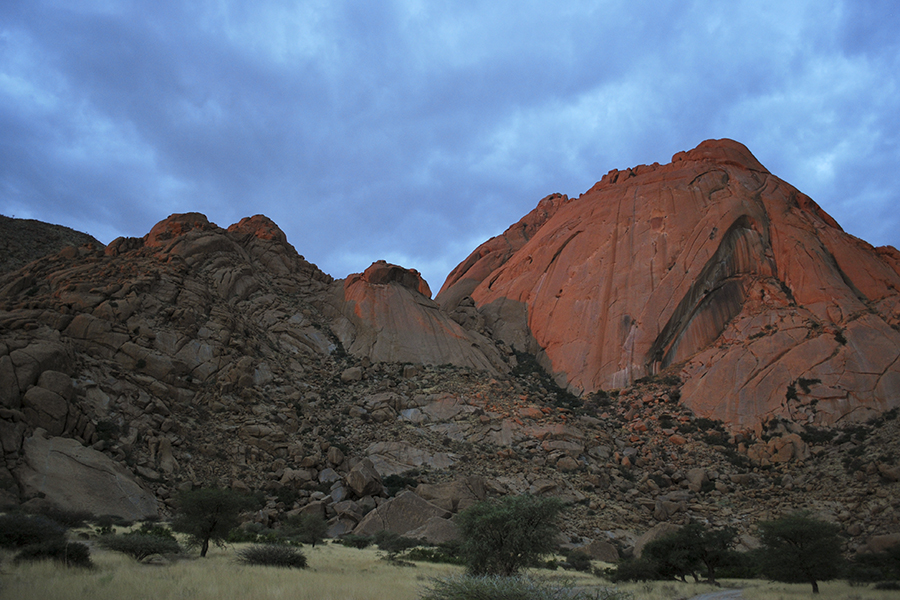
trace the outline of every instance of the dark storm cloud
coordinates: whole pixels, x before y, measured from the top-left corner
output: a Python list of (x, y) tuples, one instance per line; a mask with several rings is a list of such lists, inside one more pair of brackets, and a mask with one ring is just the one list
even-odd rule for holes
[(265, 213), (280, 225), (299, 252), (338, 278), (383, 258), (421, 270), (436, 292), (448, 271), (489, 235), (496, 235), (554, 191), (578, 196), (610, 169), (661, 161), (708, 138), (732, 137), (746, 144), (769, 169), (814, 198), (852, 233), (877, 244), (897, 244), (898, 80), (898, 17), (892, 3), (750, 2), (655, 2), (649, 9), (627, 2), (567, 2), (549, 8), (538, 2), (312, 2), (9, 2), (0, 8), (0, 212), (65, 224), (89, 232), (106, 242), (118, 235), (141, 235), (172, 212), (201, 211), (223, 227), (254, 213)]

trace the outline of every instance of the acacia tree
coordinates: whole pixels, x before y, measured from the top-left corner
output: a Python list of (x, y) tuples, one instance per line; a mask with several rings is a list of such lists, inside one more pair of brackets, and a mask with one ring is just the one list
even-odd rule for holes
[(200, 547), (200, 556), (205, 558), (211, 541), (222, 545), (229, 532), (240, 524), (239, 515), (242, 511), (252, 508), (254, 503), (252, 499), (231, 490), (215, 488), (201, 488), (180, 493), (177, 500), (177, 515), (172, 524), (173, 530), (187, 534), (189, 538), (189, 543)]
[(482, 501), (461, 512), (456, 518), (462, 540), (462, 552), (469, 572), (474, 575), (497, 575), (510, 576), (536, 561), (538, 557), (551, 552), (555, 549), (554, 537), (558, 534), (558, 518), (563, 508), (563, 502), (556, 498), (540, 498), (529, 495), (503, 497), (498, 500)]
[(813, 518), (806, 512), (798, 512), (773, 521), (759, 523), (760, 538), (764, 547), (758, 556), (762, 572), (772, 580), (793, 583), (811, 583), (813, 593), (819, 593), (818, 582), (833, 579), (839, 574), (842, 560), (840, 552), (841, 542), (837, 525)]
[(705, 571), (709, 583), (716, 585), (715, 570), (732, 561), (732, 548), (736, 533), (733, 528), (709, 529), (699, 523), (691, 523), (670, 534), (646, 544), (641, 555), (652, 561), (659, 575), (665, 577), (676, 577), (684, 581), (687, 575), (691, 575), (695, 581), (699, 581), (698, 572)]

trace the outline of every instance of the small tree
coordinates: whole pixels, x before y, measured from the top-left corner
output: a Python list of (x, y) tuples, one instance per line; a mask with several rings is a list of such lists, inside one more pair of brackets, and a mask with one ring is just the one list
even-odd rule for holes
[(205, 558), (211, 540), (222, 545), (231, 530), (239, 525), (239, 513), (254, 506), (252, 499), (227, 489), (209, 488), (202, 488), (184, 492), (178, 496), (177, 515), (172, 524), (172, 529), (189, 535), (189, 544), (200, 546), (200, 556)]
[(523, 568), (536, 562), (540, 556), (550, 553), (555, 549), (554, 538), (558, 531), (558, 517), (563, 508), (563, 503), (557, 498), (540, 498), (528, 495), (516, 496), (507, 496), (499, 500), (482, 501), (461, 512), (456, 519), (463, 542), (462, 551), (469, 573), (476, 575), (514, 575)]
[(776, 581), (795, 583), (811, 583), (813, 593), (819, 593), (818, 582), (833, 579), (839, 575), (842, 561), (840, 551), (841, 543), (838, 526), (830, 523), (812, 518), (807, 512), (798, 512), (773, 521), (759, 523), (760, 538), (764, 546), (758, 556), (762, 572), (768, 577)]
[(294, 524), (297, 530), (299, 540), (305, 544), (310, 544), (313, 548), (318, 543), (323, 541), (327, 532), (328, 526), (324, 519), (319, 515), (313, 514), (301, 514)]

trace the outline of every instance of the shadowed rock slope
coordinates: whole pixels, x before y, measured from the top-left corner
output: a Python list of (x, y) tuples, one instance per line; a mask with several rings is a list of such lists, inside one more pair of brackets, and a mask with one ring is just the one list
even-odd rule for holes
[(900, 254), (892, 247), (876, 249), (847, 233), (809, 198), (768, 172), (742, 144), (719, 139), (675, 155), (671, 163), (610, 172), (578, 200), (552, 195), (506, 233), (483, 244), (451, 273), (436, 299), (462, 322), (472, 323), (517, 350), (534, 354), (562, 385), (577, 393), (625, 387), (637, 379), (676, 365), (684, 383), (682, 402), (700, 415), (727, 422), (734, 428), (757, 428), (774, 415), (817, 424), (864, 419), (900, 404), (900, 273)]

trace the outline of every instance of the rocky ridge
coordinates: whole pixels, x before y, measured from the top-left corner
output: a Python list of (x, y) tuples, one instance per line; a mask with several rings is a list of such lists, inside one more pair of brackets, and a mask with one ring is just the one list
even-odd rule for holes
[[(784, 386), (783, 401), (799, 405), (743, 429), (703, 411), (689, 360), (672, 363), (623, 387), (573, 395), (539, 366), (547, 356), (520, 350), (533, 342), (530, 330), (502, 333), (515, 314), (500, 319), (475, 301), (477, 289), (452, 274), (438, 299), (455, 306), (440, 307), (416, 272), (380, 262), (345, 281), (334, 281), (300, 256), (273, 222), (257, 215), (223, 230), (196, 212), (167, 218), (143, 238), (120, 238), (105, 248), (88, 245), (52, 253), (0, 278), (0, 440), (4, 453), (0, 492), (6, 503), (34, 502), (37, 497), (74, 507), (96, 507), (97, 497), (72, 498), (33, 475), (42, 443), (64, 449), (74, 440), (73, 462), (93, 460), (142, 489), (108, 511), (137, 518), (169, 513), (177, 490), (211, 483), (266, 493), (268, 507), (253, 518), (269, 526), (299, 512), (317, 512), (329, 519), (333, 534), (415, 523), (417, 534), (437, 540), (453, 534), (447, 516), (488, 495), (527, 492), (560, 496), (571, 504), (566, 528), (570, 543), (592, 543), (597, 552), (630, 552), (640, 533), (658, 524), (676, 525), (694, 519), (735, 526), (749, 536), (755, 521), (804, 506), (843, 524), (855, 550), (876, 536), (896, 533), (900, 524), (897, 500), (897, 418), (890, 400), (843, 424), (820, 418), (811, 397), (822, 384), (805, 371)], [(492, 273), (512, 260), (576, 201), (555, 195), (454, 273)], [(726, 339), (711, 346), (718, 352), (780, 339), (777, 324), (749, 339), (729, 321)], [(740, 149), (704, 149), (728, 166), (749, 161)], [(811, 310), (797, 304), (784, 311)]]

